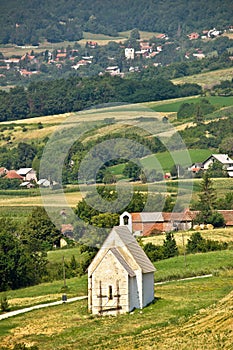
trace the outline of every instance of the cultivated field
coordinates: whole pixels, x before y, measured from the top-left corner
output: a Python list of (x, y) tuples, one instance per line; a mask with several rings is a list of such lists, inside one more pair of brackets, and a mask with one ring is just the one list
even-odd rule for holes
[(175, 84), (191, 83), (195, 83), (200, 85), (205, 88), (210, 88), (214, 85), (218, 84), (222, 81), (227, 80), (232, 80), (233, 68), (225, 68), (227, 69), (222, 69), (214, 71), (199, 74), (180, 78), (173, 79), (172, 82)]

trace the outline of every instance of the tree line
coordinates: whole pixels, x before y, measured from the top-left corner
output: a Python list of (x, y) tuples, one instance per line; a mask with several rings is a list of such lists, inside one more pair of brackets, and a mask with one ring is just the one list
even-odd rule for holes
[(4, 91), (0, 91), (0, 121), (4, 121), (28, 118), (31, 117), (51, 115), (75, 111), (79, 111), (95, 105), (112, 102), (117, 102), (134, 103), (160, 100), (200, 94), (202, 89), (199, 85), (195, 84), (174, 85), (172, 82), (164, 79), (152, 78), (149, 80), (138, 81), (133, 79), (124, 79), (120, 77), (113, 77), (106, 75), (101, 77), (100, 76), (89, 78), (72, 77), (67, 79), (60, 79), (52, 81), (46, 81), (31, 83), (27, 89), (20, 87), (11, 88), (9, 92)]

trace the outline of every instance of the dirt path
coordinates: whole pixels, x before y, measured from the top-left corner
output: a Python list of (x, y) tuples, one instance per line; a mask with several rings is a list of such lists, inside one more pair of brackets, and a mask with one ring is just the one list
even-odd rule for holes
[[(5, 313), (1, 315), (0, 316), (0, 320), (1, 320), (18, 315), (24, 313), (29, 312), (34, 310), (43, 308), (53, 306), (59, 305), (65, 303), (61, 300), (58, 301), (49, 303), (41, 304), (26, 308)], [(68, 303), (74, 302), (80, 300), (87, 299), (87, 296), (82, 296), (80, 297), (68, 298), (68, 299), (64, 302)]]

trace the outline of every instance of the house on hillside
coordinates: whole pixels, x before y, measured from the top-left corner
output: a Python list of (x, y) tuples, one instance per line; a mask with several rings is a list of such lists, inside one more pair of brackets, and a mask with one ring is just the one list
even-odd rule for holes
[(201, 170), (208, 170), (214, 163), (218, 163), (222, 165), (222, 169), (225, 170), (227, 170), (229, 176), (232, 177), (233, 177), (233, 159), (232, 159), (227, 155), (229, 154), (212, 154), (212, 155), (202, 162), (194, 163), (188, 168), (188, 170), (195, 174), (196, 173), (197, 173)]
[(125, 57), (128, 61), (128, 59), (134, 60), (135, 56), (135, 49), (133, 48), (125, 48)]
[(205, 160), (202, 164), (203, 166), (201, 167), (205, 170), (209, 169), (210, 166), (214, 164), (212, 163), (218, 162), (221, 164), (222, 164), (223, 169), (227, 169), (229, 167), (233, 166), (233, 160), (227, 155), (229, 154), (213, 154)]
[(112, 76), (116, 75), (120, 75), (120, 68), (117, 66), (108, 66), (105, 70), (105, 72), (110, 74)]
[(187, 35), (190, 41), (191, 40), (195, 40), (199, 38), (199, 34), (197, 32), (193, 32)]
[(115, 226), (112, 230), (99, 251), (88, 268), (88, 308), (91, 313), (101, 315), (114, 315), (129, 312), (136, 308), (143, 308), (154, 300), (154, 276), (155, 268), (132, 234), (126, 226)]
[(33, 181), (37, 182), (37, 180), (36, 171), (31, 168), (19, 168), (21, 169), (17, 170), (17, 174), (21, 176), (22, 176), (24, 181)]

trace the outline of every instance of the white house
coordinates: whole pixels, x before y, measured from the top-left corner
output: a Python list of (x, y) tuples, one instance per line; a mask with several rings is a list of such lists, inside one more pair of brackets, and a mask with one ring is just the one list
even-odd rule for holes
[(227, 155), (229, 154), (212, 154), (211, 156), (206, 159), (203, 163), (203, 169), (205, 170), (209, 169), (209, 168), (213, 163), (217, 161), (217, 162), (221, 163), (224, 169), (228, 168), (229, 167), (233, 166), (233, 160)]
[(135, 52), (134, 48), (125, 48), (125, 57), (126, 59), (130, 59), (134, 60), (135, 56)]
[(120, 68), (117, 66), (109, 66), (105, 69), (105, 73), (106, 72), (113, 76), (114, 75), (119, 75), (120, 73)]
[(36, 171), (31, 168), (19, 168), (21, 169), (17, 170), (17, 174), (21, 176), (22, 176), (24, 181), (33, 181), (37, 182), (37, 180)]
[(143, 308), (154, 300), (154, 274), (155, 268), (143, 250), (139, 245), (129, 230), (127, 226), (115, 226), (112, 230), (94, 259), (88, 269), (88, 306), (90, 313), (102, 315), (114, 315), (129, 312), (136, 308)]

